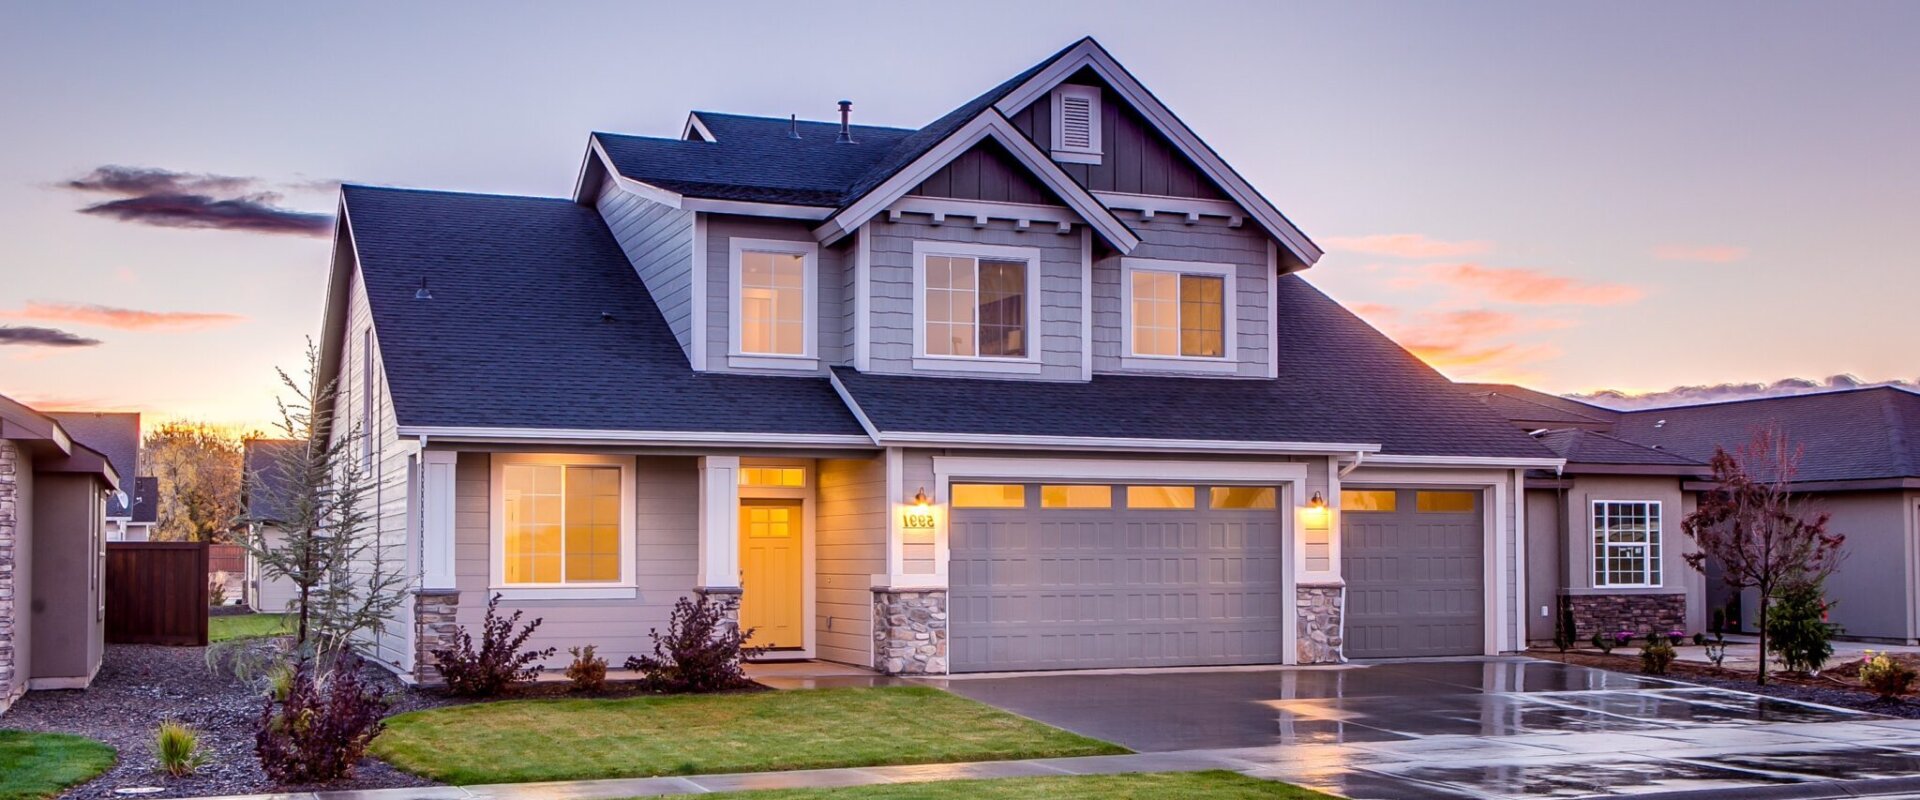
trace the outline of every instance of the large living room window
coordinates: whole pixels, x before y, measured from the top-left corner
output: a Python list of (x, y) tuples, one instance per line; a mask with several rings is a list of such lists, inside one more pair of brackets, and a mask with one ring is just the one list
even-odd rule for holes
[(632, 586), (632, 543), (633, 529), (631, 460), (617, 457), (496, 454), (493, 472), (495, 516), (492, 585), (507, 588), (599, 588)]
[(915, 244), (919, 357), (944, 361), (930, 367), (937, 369), (961, 368), (958, 363), (1033, 362), (1038, 355), (1033, 337), (1038, 313), (1037, 278), (1039, 262), (1038, 249), (923, 241)]
[(732, 331), (730, 361), (736, 366), (814, 369), (815, 337), (815, 305), (817, 245), (807, 242), (734, 238), (730, 240)]
[(1602, 500), (1593, 502), (1593, 586), (1598, 587), (1656, 587), (1661, 585), (1661, 504), (1656, 501), (1616, 501)]
[(1233, 266), (1229, 265), (1123, 258), (1123, 306), (1125, 310), (1130, 366), (1151, 367), (1182, 368), (1178, 362), (1222, 362), (1228, 361), (1233, 339), (1232, 311), (1234, 306)]

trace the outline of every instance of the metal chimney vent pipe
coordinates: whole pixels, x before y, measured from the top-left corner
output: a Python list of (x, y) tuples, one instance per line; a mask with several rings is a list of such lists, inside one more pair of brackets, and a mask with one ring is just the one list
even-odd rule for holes
[(841, 121), (841, 128), (836, 140), (837, 143), (854, 143), (850, 128), (851, 100), (840, 100), (838, 105)]
[(796, 140), (802, 138), (798, 130), (797, 123), (797, 113), (790, 116), (790, 127), (789, 138)]

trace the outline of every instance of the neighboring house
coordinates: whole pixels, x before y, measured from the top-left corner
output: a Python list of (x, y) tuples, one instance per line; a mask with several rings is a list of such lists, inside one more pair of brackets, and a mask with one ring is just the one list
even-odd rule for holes
[(104, 649), (104, 589), (106, 504), (121, 483), (108, 455), (76, 440), (57, 418), (0, 396), (0, 712), (29, 689), (85, 688), (99, 669)]
[(896, 673), (1330, 662), (1347, 657), (1470, 655), (1516, 651), (1526, 643), (1524, 472), (1563, 461), (1300, 278), (1322, 251), (1090, 38), (1078, 42), (918, 130), (693, 112), (679, 138), (591, 134), (572, 198), (532, 198), (349, 186), (342, 193), (323, 339), (322, 374), (339, 381), (329, 422), (373, 475), (373, 535), (415, 575), (415, 595), (378, 639), (377, 656), (398, 671), (435, 680), (427, 654), (460, 625), (477, 626), (489, 596), (544, 621), (529, 646), (595, 644), (613, 662), (646, 650), (678, 598), (702, 595), (734, 611), (772, 658), (822, 658)]
[(75, 439), (107, 455), (125, 484), (121, 492), (108, 499), (106, 532), (109, 541), (148, 541), (157, 519), (157, 477), (138, 477), (141, 436), (141, 415), (135, 412), (48, 411)]
[[(1566, 534), (1552, 542), (1568, 555), (1560, 584), (1547, 584), (1541, 569), (1542, 525), (1531, 525), (1531, 602), (1537, 605), (1562, 588), (1576, 597), (1586, 595), (1614, 561), (1600, 562), (1601, 547), (1613, 559), (1648, 561), (1635, 517), (1657, 500), (1663, 517), (1658, 534), (1644, 546), (1664, 548), (1662, 579), (1628, 565), (1628, 582), (1641, 577), (1648, 587), (1610, 590), (1637, 616), (1666, 615), (1681, 594), (1688, 598), (1687, 630), (1699, 630), (1711, 609), (1735, 606), (1735, 618), (1751, 631), (1757, 612), (1757, 597), (1734, 598), (1712, 567), (1705, 579), (1675, 557), (1692, 546), (1677, 524), (1694, 507), (1696, 493), (1709, 488), (1707, 463), (1720, 446), (1730, 450), (1748, 442), (1756, 430), (1774, 426), (1804, 451), (1795, 488), (1817, 509), (1832, 514), (1830, 529), (1846, 535), (1846, 557), (1825, 589), (1834, 604), (1829, 616), (1849, 639), (1920, 644), (1920, 393), (1887, 386), (1630, 411), (1611, 410), (1512, 386), (1468, 383), (1465, 388), (1523, 427), (1568, 460), (1566, 479), (1529, 478), (1531, 514), (1557, 491), (1568, 504)], [(1597, 519), (1614, 508), (1628, 512), (1612, 541), (1591, 540), (1579, 520)], [(1608, 463), (1612, 483), (1598, 490), (1599, 477), (1576, 473), (1589, 462)], [(1532, 625), (1533, 638), (1551, 638), (1552, 620)], [(1628, 502), (1626, 506), (1598, 506), (1600, 500)]]
[[(302, 446), (302, 441), (280, 439), (249, 439), (244, 442), (244, 467), (246, 475), (244, 505), (249, 518), (249, 542), (263, 542), (268, 548), (279, 548), (284, 542), (284, 532), (277, 523), (284, 519), (285, 500), (288, 496), (286, 477), (279, 459), (287, 448)], [(256, 611), (276, 613), (286, 610), (297, 593), (293, 585), (285, 576), (263, 577), (256, 558), (249, 553), (244, 602)]]

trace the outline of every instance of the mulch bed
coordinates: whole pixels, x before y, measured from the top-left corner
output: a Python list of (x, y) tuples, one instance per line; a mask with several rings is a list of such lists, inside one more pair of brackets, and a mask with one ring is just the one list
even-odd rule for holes
[[(1857, 664), (1838, 664), (1817, 677), (1769, 670), (1768, 685), (1757, 685), (1753, 673), (1676, 660), (1670, 667), (1667, 677), (1708, 686), (1905, 718), (1920, 719), (1920, 704), (1912, 694), (1886, 702), (1860, 686), (1853, 676), (1857, 673)], [(1637, 655), (1616, 655), (1585, 651), (1571, 651), (1564, 654), (1549, 650), (1536, 650), (1528, 653), (1539, 658), (1624, 673), (1640, 674), (1640, 661)]]

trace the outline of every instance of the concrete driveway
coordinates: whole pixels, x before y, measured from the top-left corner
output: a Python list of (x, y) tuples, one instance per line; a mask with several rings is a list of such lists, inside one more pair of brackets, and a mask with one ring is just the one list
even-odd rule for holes
[(965, 677), (937, 682), (951, 691), (1040, 721), (1146, 752), (1167, 752), (1225, 761), (1248, 771), (1357, 798), (1586, 797), (1696, 790), (1723, 797), (1861, 791), (1859, 786), (1815, 782), (1882, 780), (1920, 773), (1920, 723), (1531, 659), (1502, 658), (1383, 663), (1327, 668), (1283, 668)]

